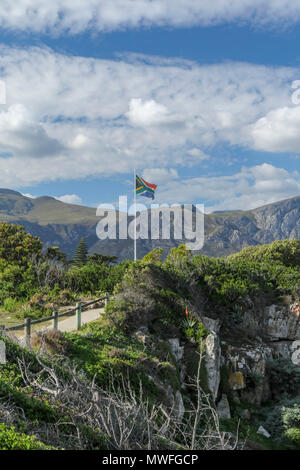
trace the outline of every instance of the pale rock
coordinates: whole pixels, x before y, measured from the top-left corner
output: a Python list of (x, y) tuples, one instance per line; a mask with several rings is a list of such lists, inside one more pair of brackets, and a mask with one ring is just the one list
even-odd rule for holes
[(177, 390), (175, 394), (174, 406), (176, 415), (179, 422), (181, 422), (183, 418), (185, 411), (185, 409), (182, 396), (179, 390)]
[(265, 312), (265, 332), (267, 336), (270, 341), (284, 340), (288, 340), (292, 341), (300, 338), (300, 309), (298, 304), (293, 304), (289, 306), (281, 306), (273, 305), (266, 307)]
[(215, 319), (203, 316), (204, 315), (201, 315), (201, 319), (206, 329), (217, 334), (219, 333), (220, 329), (220, 321), (219, 319)]
[(205, 364), (207, 373), (208, 387), (212, 394), (215, 401), (217, 396), (220, 382), (220, 373), (221, 355), (221, 351), (219, 339), (215, 333), (212, 333), (207, 336), (205, 344), (206, 353), (205, 356)]
[(257, 434), (263, 435), (264, 437), (268, 438), (272, 437), (271, 436), (267, 430), (262, 426), (260, 426), (257, 432)]
[(180, 343), (178, 338), (171, 338), (173, 339), (168, 339), (168, 342), (170, 346), (171, 351), (175, 358), (177, 362), (181, 360), (183, 358), (184, 352), (184, 347), (182, 347), (181, 348)]
[(222, 394), (221, 400), (218, 402), (217, 407), (217, 412), (220, 419), (230, 419), (231, 417), (230, 407), (229, 404), (226, 394)]

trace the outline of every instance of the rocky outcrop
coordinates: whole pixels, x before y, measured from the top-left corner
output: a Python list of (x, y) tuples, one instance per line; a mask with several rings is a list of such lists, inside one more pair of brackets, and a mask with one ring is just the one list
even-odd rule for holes
[(262, 344), (252, 345), (234, 346), (223, 343), (224, 362), (228, 373), (228, 387), (233, 392), (239, 392), (238, 396), (243, 400), (249, 401), (250, 403), (259, 404), (268, 398), (269, 394), (268, 382), (266, 375), (266, 365), (267, 359), (272, 357), (272, 349)]
[(234, 401), (238, 402), (242, 400), (258, 405), (270, 398), (270, 392), (269, 379), (267, 371), (267, 362), (275, 358), (282, 357), (292, 361), (295, 341), (300, 339), (300, 306), (296, 303), (287, 306), (271, 305), (260, 311), (255, 312), (251, 311), (245, 313), (243, 319), (242, 328), (246, 334), (251, 327), (253, 332), (257, 332), (254, 341), (236, 342), (239, 344), (232, 344), (232, 340), (224, 340), (221, 342), (222, 348), (222, 363), (227, 372), (227, 387)]
[(266, 339), (270, 341), (275, 341), (284, 340), (293, 341), (300, 338), (300, 305), (296, 303), (289, 306), (281, 306), (271, 305), (265, 309), (265, 323), (264, 327)]

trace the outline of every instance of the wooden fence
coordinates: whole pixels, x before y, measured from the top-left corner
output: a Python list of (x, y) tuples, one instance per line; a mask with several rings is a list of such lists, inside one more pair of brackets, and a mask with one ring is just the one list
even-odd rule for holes
[(87, 302), (83, 303), (81, 302), (77, 303), (75, 307), (67, 311), (60, 313), (54, 311), (52, 315), (41, 319), (33, 320), (26, 318), (23, 323), (12, 327), (6, 328), (5, 325), (0, 325), (0, 336), (6, 332), (15, 331), (22, 329), (24, 329), (25, 342), (25, 346), (29, 348), (31, 347), (31, 329), (32, 325), (33, 325), (53, 320), (53, 328), (58, 330), (58, 319), (65, 316), (69, 316), (76, 315), (77, 321), (77, 330), (81, 329), (82, 319), (82, 312), (89, 306), (104, 300), (105, 302), (105, 307), (109, 301), (109, 295), (107, 292), (106, 295), (97, 299)]

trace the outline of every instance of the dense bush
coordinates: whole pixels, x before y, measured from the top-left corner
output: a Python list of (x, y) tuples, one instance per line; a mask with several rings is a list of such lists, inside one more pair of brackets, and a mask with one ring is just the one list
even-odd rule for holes
[[(222, 304), (230, 304), (239, 301), (247, 296), (249, 296), (253, 298), (259, 294), (263, 295), (266, 294), (272, 296), (274, 300), (284, 294), (289, 294), (298, 299), (299, 294), (300, 278), (300, 265), (293, 261), (292, 254), (295, 248), (295, 243), (287, 244), (286, 241), (281, 242), (277, 241), (270, 245), (266, 245), (262, 247), (250, 247), (245, 249), (240, 253), (224, 258), (213, 258), (201, 255), (197, 255), (192, 259), (190, 271), (192, 276), (196, 278), (199, 285), (206, 289), (210, 297), (215, 301)], [(264, 252), (269, 254), (269, 250), (273, 256), (269, 255), (262, 256)], [(276, 261), (277, 249), (280, 255)], [(285, 249), (283, 256), (281, 243)], [(286, 255), (286, 262), (281, 261)]]
[(114, 298), (110, 303), (106, 310), (106, 317), (112, 324), (127, 331), (131, 331), (140, 325), (144, 325), (155, 319), (160, 324), (162, 328), (170, 328), (170, 326), (180, 327), (181, 323), (184, 318), (185, 304), (182, 292), (178, 292), (176, 287), (177, 281), (176, 275), (169, 270), (165, 269), (164, 265), (149, 262), (149, 256), (145, 262), (143, 260), (130, 265), (124, 274), (122, 280), (116, 287), (114, 291)]
[(270, 386), (272, 393), (275, 399), (278, 395), (286, 394), (292, 396), (300, 389), (300, 371), (299, 366), (293, 364), (291, 360), (284, 358), (280, 358), (267, 362), (267, 367), (270, 378)]
[(41, 255), (42, 243), (38, 237), (34, 237), (25, 231), (24, 226), (5, 223), (0, 223), (0, 258), (13, 264), (15, 263), (19, 266), (27, 268), (32, 256), (36, 254)]
[(104, 263), (100, 264), (96, 264), (91, 261), (81, 267), (73, 266), (68, 270), (65, 276), (65, 286), (74, 292), (89, 293), (103, 293), (107, 292), (112, 293), (115, 285), (120, 282), (126, 269), (129, 265), (129, 262), (124, 262), (114, 266), (108, 265)]
[(200, 255), (192, 257), (192, 253), (183, 245), (171, 249), (166, 259), (162, 262), (162, 251), (156, 249), (149, 253), (141, 260), (131, 265), (124, 275), (122, 281), (115, 291), (115, 300), (107, 311), (108, 318), (116, 325), (130, 329), (141, 322), (148, 316), (161, 314), (161, 321), (178, 326), (182, 319), (182, 314), (185, 301), (201, 297), (215, 306), (227, 306), (231, 312), (232, 320), (239, 324), (242, 320), (244, 302), (255, 301), (259, 297), (263, 298), (267, 296), (271, 301), (278, 301), (284, 295), (290, 295), (291, 299), (299, 297), (300, 276), (299, 263), (300, 242), (284, 240), (260, 247), (251, 247), (227, 258), (216, 258)]
[(275, 263), (283, 265), (286, 267), (295, 268), (293, 267), (300, 268), (300, 241), (296, 239), (292, 240), (285, 239), (287, 240), (279, 240), (272, 242), (274, 243), (258, 246), (250, 246), (245, 248), (240, 252), (228, 257), (229, 260), (240, 260), (258, 262), (267, 264), (267, 265)]
[(30, 436), (16, 431), (15, 427), (12, 426), (10, 427), (0, 422), (0, 449), (3, 450), (50, 450), (55, 448), (50, 446), (46, 446), (46, 445), (36, 440), (34, 436)]
[(279, 402), (271, 407), (267, 407), (260, 411), (261, 419), (261, 423), (268, 431), (271, 435), (273, 439), (282, 445), (289, 446), (292, 448), (299, 446), (300, 442), (299, 438), (300, 424), (300, 398), (298, 397), (292, 399), (284, 398)]
[(291, 440), (296, 444), (300, 445), (300, 404), (293, 403), (295, 404), (290, 407), (282, 407), (282, 420), (285, 431), (284, 433), (287, 438)]

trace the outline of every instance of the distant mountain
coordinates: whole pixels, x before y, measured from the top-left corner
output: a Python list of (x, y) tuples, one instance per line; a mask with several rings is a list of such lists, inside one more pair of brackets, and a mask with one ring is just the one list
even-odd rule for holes
[(4, 189), (0, 189), (0, 221), (23, 225), (27, 231), (34, 235), (38, 235), (46, 246), (50, 246), (57, 245), (68, 254), (72, 254), (76, 248), (81, 236), (85, 238), (89, 246), (93, 245), (97, 240), (95, 229), (98, 220), (95, 209), (76, 205), (67, 204), (57, 200), (55, 198), (46, 196), (33, 199), (25, 196), (15, 191)]
[[(0, 189), (0, 221), (23, 225), (27, 231), (40, 237), (46, 247), (56, 245), (71, 256), (76, 248), (81, 237), (85, 238), (91, 253), (98, 252), (115, 255), (121, 259), (133, 257), (133, 243), (132, 239), (124, 240), (98, 240), (96, 233), (96, 226), (100, 219), (96, 214), (96, 209), (87, 207), (63, 203), (52, 197), (41, 197), (34, 199), (24, 196), (18, 192), (7, 189)], [(247, 211), (223, 211), (205, 215), (205, 242), (201, 253), (213, 256), (227, 255), (236, 252), (249, 245), (258, 245), (271, 242), (277, 239), (300, 239), (300, 197), (296, 197)], [(169, 249), (183, 242), (183, 240), (169, 240), (138, 240), (138, 258), (142, 256), (155, 247), (163, 247), (167, 253)], [(129, 218), (129, 222), (133, 219)]]

